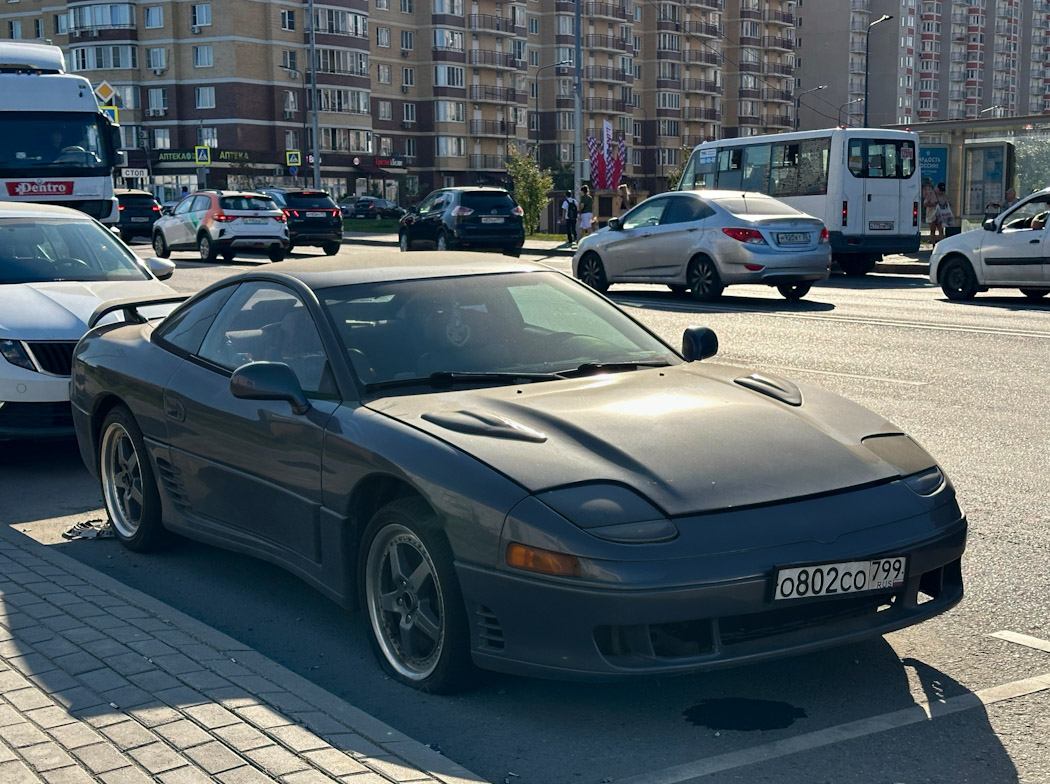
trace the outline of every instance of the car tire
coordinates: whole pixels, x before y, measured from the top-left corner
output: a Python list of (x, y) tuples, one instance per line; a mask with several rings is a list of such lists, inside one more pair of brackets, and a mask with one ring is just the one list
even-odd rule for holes
[(449, 239), (446, 232), (442, 231), (439, 231), (436, 242), (436, 249), (439, 251), (447, 251), (454, 250), (454, 244)]
[(198, 249), (201, 260), (207, 262), (214, 262), (217, 257), (217, 250), (207, 232), (202, 232), (198, 237)]
[(99, 474), (104, 502), (115, 536), (124, 546), (133, 551), (144, 552), (157, 548), (168, 535), (161, 521), (161, 503), (149, 456), (146, 451), (141, 431), (129, 409), (119, 405), (108, 413), (101, 426), (98, 453)]
[(503, 251), (503, 254), (508, 256), (515, 257), (515, 258), (520, 257), (522, 249), (521, 247), (513, 247), (509, 248), (505, 248)]
[(606, 293), (610, 285), (604, 265), (597, 253), (591, 251), (584, 254), (578, 265), (577, 276), (584, 284), (601, 293)]
[(939, 277), (941, 284), (942, 290), (949, 300), (956, 301), (967, 301), (973, 299), (979, 287), (975, 273), (969, 261), (961, 257), (955, 257), (948, 260), (941, 269)]
[(399, 236), (399, 248), (401, 252), (409, 252), (413, 250), (412, 243), (406, 232), (401, 232)]
[(339, 251), (341, 247), (341, 242), (332, 241), (330, 242), (326, 242), (322, 245), (322, 249), (325, 254), (329, 256), (336, 255)]
[(276, 263), (284, 260), (286, 254), (284, 250), (279, 247), (271, 247), (267, 253), (269, 260)]
[(133, 234), (129, 232), (121, 231), (120, 234), (121, 239), (126, 243), (130, 243), (133, 238)]
[(714, 301), (720, 297), (725, 288), (713, 260), (706, 256), (697, 256), (690, 263), (687, 274), (688, 283), (692, 298), (699, 301)]
[(1021, 288), (1020, 291), (1029, 299), (1034, 300), (1038, 300), (1043, 298), (1050, 294), (1050, 290), (1045, 289)]
[(790, 301), (797, 301), (803, 298), (811, 290), (811, 283), (791, 283), (789, 284), (781, 284), (777, 286), (778, 290), (783, 297)]
[(372, 518), (364, 533), (359, 571), (362, 604), (371, 631), (370, 642), (383, 669), (399, 682), (422, 691), (438, 694), (454, 693), (466, 687), (475, 671), (471, 660), (469, 627), (463, 599), (453, 565), (453, 556), (437, 517), (427, 504), (419, 498), (402, 498), (383, 506)]
[(157, 257), (166, 259), (170, 257), (171, 251), (160, 231), (154, 233), (152, 241), (153, 250)]
[(876, 262), (875, 256), (859, 255), (847, 255), (835, 259), (839, 267), (846, 276), (853, 277), (861, 277), (874, 270)]
[(228, 263), (232, 262), (235, 258), (235, 252), (223, 252), (222, 255), (223, 260)]

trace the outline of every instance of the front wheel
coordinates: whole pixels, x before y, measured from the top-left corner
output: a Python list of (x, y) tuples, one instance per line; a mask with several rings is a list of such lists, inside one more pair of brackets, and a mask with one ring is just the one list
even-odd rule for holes
[(687, 276), (689, 287), (693, 298), (700, 301), (714, 301), (720, 297), (725, 288), (714, 262), (710, 258), (702, 256), (694, 259), (690, 264)]
[(210, 237), (207, 233), (202, 233), (198, 239), (198, 248), (201, 260), (208, 262), (214, 262), (217, 256), (217, 251)]
[(154, 252), (159, 258), (170, 258), (171, 252), (166, 243), (162, 234), (159, 232), (154, 233), (152, 241)]
[(419, 498), (407, 498), (394, 501), (381, 508), (372, 519), (364, 534), (362, 552), (363, 603), (372, 632), (370, 641), (382, 667), (396, 679), (414, 688), (433, 693), (452, 693), (465, 687), (473, 670), (469, 649), (469, 630), (463, 599), (454, 571), (452, 553), (433, 511)]
[(98, 462), (103, 498), (116, 538), (128, 549), (141, 552), (153, 549), (163, 542), (166, 532), (161, 522), (159, 493), (140, 429), (129, 410), (121, 406), (112, 410), (102, 423)]
[(399, 248), (401, 252), (408, 252), (412, 250), (412, 243), (408, 236), (406, 232), (402, 232), (399, 236)]
[(607, 292), (609, 287), (607, 275), (603, 263), (598, 255), (593, 252), (588, 252), (581, 258), (578, 268), (578, 277), (584, 284), (601, 293)]
[(1043, 298), (1050, 294), (1050, 290), (1044, 289), (1022, 288), (1019, 290), (1028, 298), (1032, 300), (1038, 300)]
[(325, 254), (330, 256), (335, 255), (339, 252), (341, 246), (341, 242), (332, 241), (326, 242), (322, 245), (322, 249)]
[(811, 284), (807, 283), (793, 283), (791, 284), (781, 284), (777, 286), (778, 290), (783, 297), (790, 301), (797, 301), (804, 297), (811, 289)]
[(942, 290), (949, 300), (958, 301), (964, 301), (971, 300), (975, 295), (979, 286), (974, 270), (967, 260), (960, 258), (954, 258), (945, 265), (940, 276)]

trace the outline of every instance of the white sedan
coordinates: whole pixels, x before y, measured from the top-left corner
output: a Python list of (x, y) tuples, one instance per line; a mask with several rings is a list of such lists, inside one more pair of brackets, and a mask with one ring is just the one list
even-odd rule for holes
[(106, 301), (133, 298), (179, 297), (177, 292), (159, 280), (170, 277), (176, 265), (160, 259), (141, 260), (117, 237), (88, 215), (68, 208), (41, 204), (7, 203), (0, 201), (0, 440), (72, 436), (73, 430), (69, 399), (69, 383), (73, 350), (87, 330), (90, 315)]
[(1001, 215), (985, 221), (982, 227), (940, 240), (931, 254), (929, 280), (940, 285), (948, 299), (960, 301), (971, 300), (977, 292), (995, 288), (1017, 288), (1030, 299), (1040, 299), (1050, 293), (1050, 231), (1047, 227), (1047, 214), (1050, 209), (1050, 188), (1032, 194)]

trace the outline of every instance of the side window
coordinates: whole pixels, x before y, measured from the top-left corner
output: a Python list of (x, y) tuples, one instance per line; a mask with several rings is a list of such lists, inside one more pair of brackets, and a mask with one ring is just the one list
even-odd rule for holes
[(717, 188), (729, 190), (742, 190), (742, 148), (731, 148), (719, 151), (718, 158)]
[(418, 208), (418, 213), (422, 215), (426, 214), (432, 210), (436, 201), (441, 194), (439, 193), (432, 193), (424, 199)]
[(211, 207), (211, 198), (205, 195), (199, 195), (195, 197), (193, 205), (191, 209), (192, 212), (205, 212)]
[(744, 148), (743, 163), (743, 190), (754, 191), (764, 193), (768, 193), (771, 151), (770, 144), (751, 146)]
[(659, 225), (665, 225), (698, 221), (711, 215), (713, 211), (700, 200), (692, 197), (680, 197), (669, 199), (670, 204)]
[(853, 177), (877, 179), (908, 179), (915, 173), (915, 155), (914, 142), (907, 140), (851, 139), (849, 144), (848, 167)]
[(237, 287), (227, 286), (194, 303), (167, 320), (154, 334), (153, 339), (160, 344), (169, 346), (187, 354), (194, 354), (198, 352), (205, 335), (216, 315)]
[(186, 197), (178, 204), (174, 210), (174, 214), (178, 215), (182, 215), (190, 211), (190, 209), (196, 198), (197, 197)]
[(291, 290), (277, 284), (254, 282), (241, 285), (215, 319), (199, 350), (199, 357), (231, 371), (245, 364), (256, 361), (281, 362), (292, 367), (306, 395), (329, 395), (335, 391), (327, 358), (313, 319), (307, 307)]
[(776, 197), (798, 195), (798, 169), (800, 153), (800, 143), (795, 143), (774, 144), (772, 151), (772, 162), (770, 195)]
[(622, 227), (626, 230), (642, 227), (650, 227), (658, 225), (664, 209), (668, 202), (668, 198), (660, 198), (646, 201), (626, 214), (622, 221)]

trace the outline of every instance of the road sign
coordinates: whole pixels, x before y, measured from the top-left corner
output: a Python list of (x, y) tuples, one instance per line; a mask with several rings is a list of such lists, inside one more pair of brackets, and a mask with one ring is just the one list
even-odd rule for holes
[(148, 170), (144, 168), (125, 168), (121, 170), (121, 176), (125, 179), (130, 179), (135, 178), (144, 179), (149, 176)]
[(211, 160), (210, 147), (203, 145), (197, 145), (195, 148), (195, 161), (198, 166), (207, 166), (211, 164)]
[(108, 117), (113, 124), (118, 124), (118, 110), (116, 106), (107, 105), (98, 107)]
[(95, 90), (96, 95), (100, 98), (102, 102), (107, 104), (113, 98), (117, 91), (106, 81), (102, 81)]
[(298, 174), (299, 168), (298, 166), (289, 166), (289, 172), (290, 176), (294, 177)]
[(297, 150), (286, 150), (286, 164), (290, 167), (297, 167), (302, 165), (302, 158), (301, 151)]

